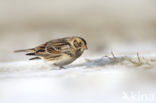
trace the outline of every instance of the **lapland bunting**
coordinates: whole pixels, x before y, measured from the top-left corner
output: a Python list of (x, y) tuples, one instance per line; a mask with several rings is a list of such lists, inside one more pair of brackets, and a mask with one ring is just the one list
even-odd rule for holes
[(26, 55), (29, 56), (35, 56), (35, 57), (28, 59), (31, 60), (42, 59), (47, 63), (52, 65), (59, 66), (61, 68), (63, 68), (63, 66), (71, 63), (79, 57), (81, 56), (84, 51), (85, 50), (89, 48), (87, 48), (87, 44), (86, 40), (81, 37), (75, 36), (71, 37), (68, 37), (52, 40), (38, 46), (34, 48), (21, 50), (17, 50), (14, 52), (27, 52)]

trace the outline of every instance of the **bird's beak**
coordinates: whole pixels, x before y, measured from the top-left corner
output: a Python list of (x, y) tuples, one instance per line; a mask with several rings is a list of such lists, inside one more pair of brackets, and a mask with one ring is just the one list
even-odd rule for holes
[(84, 46), (84, 50), (88, 50), (88, 47), (86, 46)]

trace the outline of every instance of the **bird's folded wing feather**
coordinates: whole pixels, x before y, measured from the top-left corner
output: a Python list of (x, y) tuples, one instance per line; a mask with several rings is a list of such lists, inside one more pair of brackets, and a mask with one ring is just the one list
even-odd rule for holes
[(48, 42), (39, 46), (35, 48), (35, 54), (39, 56), (55, 55), (61, 55), (59, 54), (63, 53), (67, 51), (70, 51), (71, 48), (69, 43), (68, 42), (64, 42), (63, 40), (63, 42), (59, 41), (50, 41), (52, 42)]

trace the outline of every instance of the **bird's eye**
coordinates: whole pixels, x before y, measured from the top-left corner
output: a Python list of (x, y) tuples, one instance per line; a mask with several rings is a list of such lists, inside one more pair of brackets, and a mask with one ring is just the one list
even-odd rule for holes
[(81, 41), (79, 44), (79, 47), (83, 46), (82, 45)]
[(76, 48), (80, 47), (79, 46), (78, 42), (77, 42), (75, 39), (73, 43)]

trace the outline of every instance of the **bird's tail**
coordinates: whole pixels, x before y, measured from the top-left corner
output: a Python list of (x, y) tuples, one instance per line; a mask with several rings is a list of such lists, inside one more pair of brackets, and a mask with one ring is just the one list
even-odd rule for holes
[(13, 51), (16, 53), (23, 52), (34, 52), (35, 51), (33, 47), (32, 49), (28, 49), (18, 50)]
[[(33, 47), (32, 49), (28, 49), (18, 50), (13, 51), (16, 53), (23, 52), (27, 52), (26, 55), (29, 56), (36, 56), (35, 49)], [(37, 57), (30, 58), (29, 60), (32, 60), (41, 59), (41, 58), (37, 56)]]

